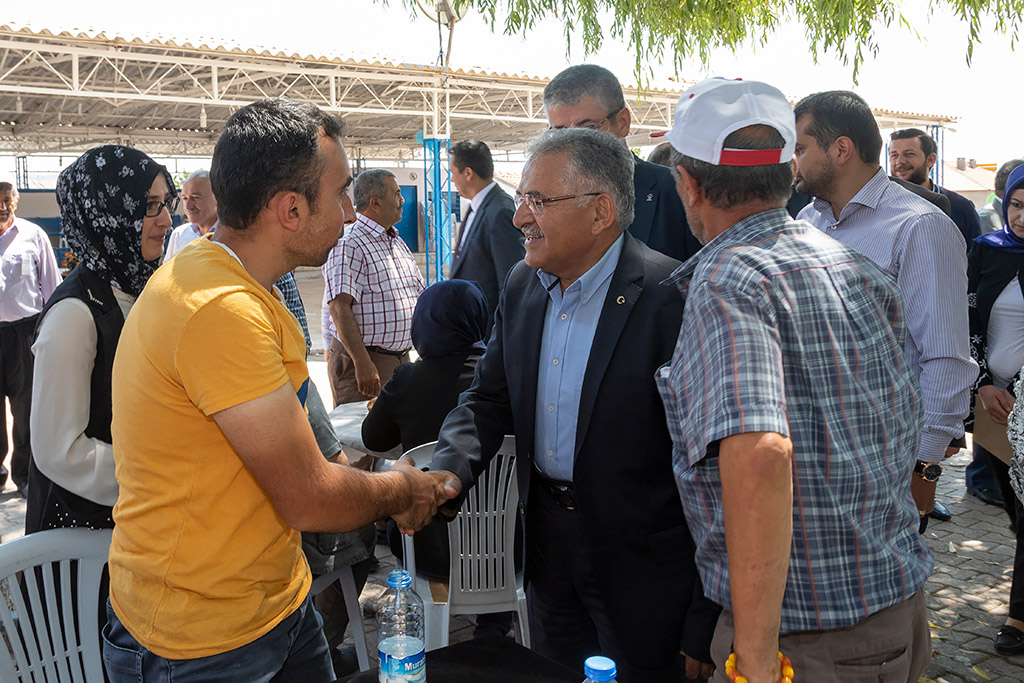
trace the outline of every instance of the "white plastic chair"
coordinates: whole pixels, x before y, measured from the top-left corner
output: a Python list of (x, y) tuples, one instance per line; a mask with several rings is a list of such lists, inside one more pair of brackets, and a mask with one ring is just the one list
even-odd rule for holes
[(6, 600), (0, 599), (0, 619), (6, 639), (0, 643), (0, 681), (6, 683), (46, 681), (50, 683), (104, 683), (99, 626), (99, 590), (103, 568), (107, 561), (112, 531), (75, 528), (42, 531), (0, 545), (0, 582), (15, 607), (11, 610)]
[(331, 572), (314, 578), (310, 591), (310, 595), (316, 595), (322, 592), (337, 580), (341, 587), (356, 651), (357, 659), (360, 671), (368, 671), (370, 667), (361, 610), (359, 605), (355, 582), (351, 566), (346, 565), (338, 568)]
[[(403, 551), (406, 569), (414, 576), (415, 588), (425, 604), (425, 646), (427, 651), (449, 645), (450, 615), (515, 611), (517, 615), (516, 640), (528, 648), (530, 643), (525, 594), (521, 574), (517, 574), (514, 567), (515, 533), (519, 496), (515, 473), (515, 438), (507, 435), (497, 454), (469, 492), (456, 518), (449, 523), (450, 573), (448, 585), (428, 580), (415, 572), (415, 556), (412, 537), (403, 537)], [(436, 442), (410, 449), (403, 457), (412, 457), (420, 467), (429, 464)]]

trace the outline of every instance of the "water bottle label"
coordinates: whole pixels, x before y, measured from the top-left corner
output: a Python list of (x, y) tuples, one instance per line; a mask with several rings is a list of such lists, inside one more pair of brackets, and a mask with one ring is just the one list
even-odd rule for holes
[(378, 655), (380, 663), (379, 683), (425, 683), (425, 653), (422, 649), (416, 653), (401, 657), (389, 654), (378, 649)]

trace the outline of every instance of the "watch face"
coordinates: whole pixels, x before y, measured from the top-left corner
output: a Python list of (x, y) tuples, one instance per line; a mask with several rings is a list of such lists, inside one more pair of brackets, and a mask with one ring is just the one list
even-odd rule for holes
[(934, 481), (938, 480), (942, 472), (942, 467), (938, 464), (932, 463), (924, 467), (922, 473), (924, 477), (927, 481)]

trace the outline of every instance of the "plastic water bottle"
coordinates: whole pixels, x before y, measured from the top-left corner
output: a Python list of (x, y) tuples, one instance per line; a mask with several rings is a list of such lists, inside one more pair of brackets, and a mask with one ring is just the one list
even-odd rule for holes
[(601, 656), (593, 656), (586, 659), (584, 670), (587, 677), (583, 683), (616, 683), (616, 675), (617, 671), (615, 662), (609, 658)]
[(388, 576), (387, 582), (389, 587), (377, 604), (379, 675), (379, 683), (425, 683), (424, 610), (422, 601), (412, 588), (412, 577), (406, 570), (393, 570)]

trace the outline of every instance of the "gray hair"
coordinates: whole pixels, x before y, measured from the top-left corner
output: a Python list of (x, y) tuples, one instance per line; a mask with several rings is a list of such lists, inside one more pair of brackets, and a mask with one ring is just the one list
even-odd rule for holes
[(194, 171), (183, 181), (182, 185), (191, 182), (195, 180), (203, 179), (207, 179), (208, 182), (210, 177), (210, 171), (203, 169), (198, 170)]
[(12, 197), (18, 197), (19, 193), (16, 182), (9, 180), (2, 180), (0, 183), (0, 192), (8, 191), (12, 192)]
[(355, 179), (353, 190), (354, 203), (356, 211), (361, 211), (368, 207), (372, 198), (385, 199), (388, 193), (388, 189), (385, 184), (385, 178), (396, 178), (392, 172), (384, 169), (372, 169), (361, 172)]
[[(566, 156), (567, 163), (562, 175), (562, 180), (572, 193), (600, 192), (610, 194), (615, 203), (617, 228), (624, 231), (633, 222), (635, 194), (633, 177), (635, 163), (631, 152), (623, 145), (621, 140), (611, 133), (579, 128), (548, 130), (537, 136), (529, 145), (527, 155), (530, 160), (546, 155), (559, 154)], [(589, 198), (581, 198), (576, 201), (581, 205)]]
[(603, 109), (610, 113), (620, 110), (626, 106), (621, 86), (612, 72), (601, 66), (589, 64), (582, 64), (568, 67), (553, 78), (543, 91), (543, 103), (546, 110), (550, 105), (575, 106), (584, 96), (592, 96)]

